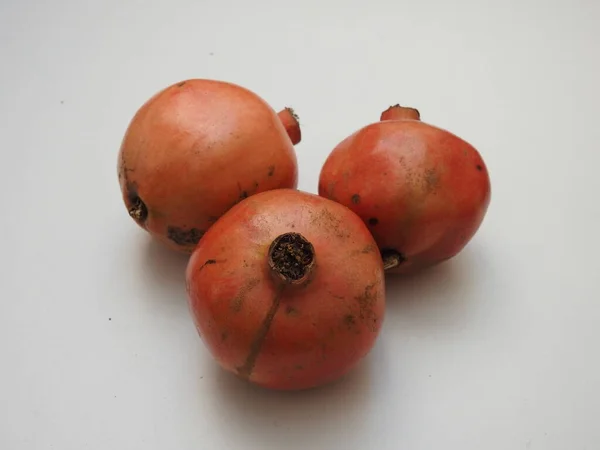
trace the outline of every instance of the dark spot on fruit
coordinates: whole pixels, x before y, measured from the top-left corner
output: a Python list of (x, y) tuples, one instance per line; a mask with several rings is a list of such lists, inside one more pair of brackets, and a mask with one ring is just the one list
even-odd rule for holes
[(239, 198), (243, 200), (244, 199), (248, 198), (248, 196), (249, 196), (247, 191), (243, 190), (242, 190), (240, 194)]
[(360, 202), (360, 195), (358, 194), (354, 194), (351, 199), (352, 203), (355, 204), (359, 204)]
[(349, 327), (353, 326), (356, 324), (356, 320), (354, 316), (350, 314), (344, 317), (344, 323)]
[(182, 81), (182, 82), (177, 83), (177, 87), (181, 87), (185, 85), (186, 83), (186, 81)]
[(216, 264), (216, 260), (214, 259), (210, 259), (208, 260), (203, 264), (207, 265), (212, 264)]
[(271, 177), (274, 175), (275, 169), (275, 167), (276, 166), (272, 165), (268, 167), (268, 176)]
[(222, 342), (226, 341), (229, 335), (230, 334), (226, 331), (223, 331), (221, 334), (221, 340)]
[(478, 171), (482, 171), (483, 169), (482, 165), (478, 164), (477, 166), (476, 164), (476, 168)]
[(299, 311), (296, 308), (289, 306), (287, 307), (286, 308), (286, 312), (285, 310), (286, 315), (293, 317), (297, 317), (299, 315)]
[(178, 245), (185, 246), (196, 245), (204, 234), (204, 231), (200, 230), (196, 228), (187, 229), (187, 230), (180, 227), (172, 226), (167, 226), (167, 237), (172, 241)]
[(379, 222), (377, 218), (370, 218), (368, 221), (369, 225), (374, 226), (378, 224)]

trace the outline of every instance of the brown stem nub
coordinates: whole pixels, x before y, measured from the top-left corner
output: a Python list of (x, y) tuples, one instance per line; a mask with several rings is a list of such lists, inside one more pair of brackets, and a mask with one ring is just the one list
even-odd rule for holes
[(129, 215), (135, 220), (139, 223), (143, 223), (146, 219), (148, 214), (147, 208), (143, 201), (139, 197), (135, 197), (132, 202), (133, 204), (128, 210)]
[(315, 253), (313, 245), (304, 237), (298, 233), (285, 233), (274, 239), (270, 246), (268, 253), (268, 263), (272, 273), (277, 281), (287, 284), (298, 285), (307, 282), (315, 263)]
[(390, 270), (396, 268), (406, 260), (405, 256), (399, 252), (395, 250), (391, 249), (385, 249), (381, 251), (381, 254), (383, 261), (384, 270)]
[(301, 142), (301, 131), (299, 121), (299, 117), (292, 108), (287, 107), (278, 113), (279, 118), (285, 128), (287, 133), (291, 140), (294, 146), (295, 145)]
[(390, 107), (381, 114), (380, 121), (391, 120), (420, 120), (420, 114), (418, 110), (414, 108), (407, 107), (403, 107), (398, 104)]

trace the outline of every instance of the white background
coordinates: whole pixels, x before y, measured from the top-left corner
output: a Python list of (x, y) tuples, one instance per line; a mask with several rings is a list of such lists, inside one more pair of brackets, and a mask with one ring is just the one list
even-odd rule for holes
[[(600, 263), (600, 175), (600, 3), (594, 0), (454, 1), (431, 0), (159, 1), (0, 0), (0, 262), (0, 449), (5, 450), (155, 450), (221, 449), (594, 450), (600, 449)], [(345, 136), (374, 120), (393, 102), (419, 108), (425, 121), (451, 130), (478, 147), (488, 165), (492, 181), (492, 200), (486, 221), (470, 245), (453, 261), (406, 280), (388, 280), (388, 314), (380, 341), (359, 369), (337, 384), (310, 392), (285, 394), (255, 389), (225, 374), (212, 362), (190, 321), (183, 282), (186, 259), (152, 243), (128, 216), (120, 198), (116, 169), (119, 142), (133, 113), (149, 96), (171, 83), (196, 76), (238, 82), (263, 96), (276, 110), (292, 105), (302, 117), (303, 141), (298, 147), (301, 189), (316, 193), (319, 170), (329, 151)]]

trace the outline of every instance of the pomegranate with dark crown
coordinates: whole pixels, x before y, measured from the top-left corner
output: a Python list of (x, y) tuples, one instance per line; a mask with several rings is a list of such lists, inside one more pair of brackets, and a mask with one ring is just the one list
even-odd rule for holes
[(355, 367), (370, 351), (375, 344), (384, 320), (385, 294), (383, 265), (375, 241), (360, 218), (344, 206), (316, 195), (289, 189), (281, 189), (260, 193), (246, 199), (229, 210), (209, 229), (192, 254), (186, 272), (190, 310), (201, 338), (215, 359), (225, 370), (262, 387), (285, 390), (307, 389), (335, 381)]

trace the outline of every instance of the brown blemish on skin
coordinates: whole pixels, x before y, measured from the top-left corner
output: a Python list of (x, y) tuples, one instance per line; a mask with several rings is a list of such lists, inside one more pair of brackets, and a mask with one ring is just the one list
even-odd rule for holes
[(187, 229), (187, 230), (180, 227), (172, 226), (167, 226), (167, 237), (172, 241), (178, 245), (185, 246), (196, 245), (203, 236), (205, 232), (196, 228)]
[(205, 267), (205, 266), (215, 264), (218, 262), (214, 259), (208, 259), (208, 260), (204, 262), (200, 268), (199, 267), (198, 272), (202, 271)]
[(311, 220), (311, 224), (316, 225), (321, 225), (325, 229), (332, 230), (338, 238), (343, 238), (348, 237), (347, 233), (345, 233), (340, 229), (342, 223), (340, 219), (333, 214), (326, 208), (324, 208), (316, 214), (313, 214)]
[(229, 335), (230, 334), (226, 331), (223, 331), (221, 334), (221, 342), (225, 342), (227, 339)]
[(362, 249), (361, 253), (363, 254), (367, 254), (375, 252), (377, 249), (377, 247), (375, 245), (371, 244), (369, 244)]
[(424, 175), (424, 188), (427, 193), (431, 193), (435, 191), (439, 184), (439, 176), (435, 169), (427, 169)]
[(239, 197), (242, 200), (248, 198), (249, 195), (248, 195), (247, 191), (243, 190), (242, 190)]
[(478, 164), (477, 166), (476, 164), (476, 168), (478, 171), (482, 171), (483, 169), (482, 165)]
[(352, 203), (355, 204), (359, 204), (360, 202), (360, 195), (358, 194), (354, 194), (351, 198)]
[(177, 87), (181, 87), (185, 85), (186, 83), (186, 81), (180, 81), (182, 82), (177, 83), (176, 87), (177, 85)]
[(287, 306), (285, 311), (286, 315), (292, 317), (296, 317), (299, 315), (299, 311), (295, 308), (291, 306)]
[(356, 323), (356, 320), (354, 316), (350, 314), (347, 315), (343, 317), (345, 318), (343, 320), (345, 325), (349, 328), (353, 327)]
[(272, 165), (268, 167), (268, 176), (271, 177), (274, 175), (275, 169), (275, 167), (276, 166)]
[(378, 292), (374, 292), (375, 282), (366, 286), (361, 294), (355, 298), (359, 306), (359, 319), (374, 332), (377, 330), (377, 317), (373, 309), (376, 303), (378, 295)]
[(257, 278), (253, 278), (248, 281), (240, 290), (236, 296), (231, 303), (231, 309), (236, 313), (241, 311), (244, 301), (249, 292), (251, 292), (261, 281)]
[(379, 222), (380, 221), (376, 218), (373, 217), (368, 220), (369, 225), (374, 226), (376, 226)]
[(281, 298), (281, 294), (283, 290), (283, 286), (282, 285), (275, 294), (270, 308), (255, 336), (250, 345), (249, 351), (246, 360), (242, 366), (237, 367), (237, 375), (248, 380), (252, 373), (262, 345), (271, 326), (272, 322), (279, 307)]

